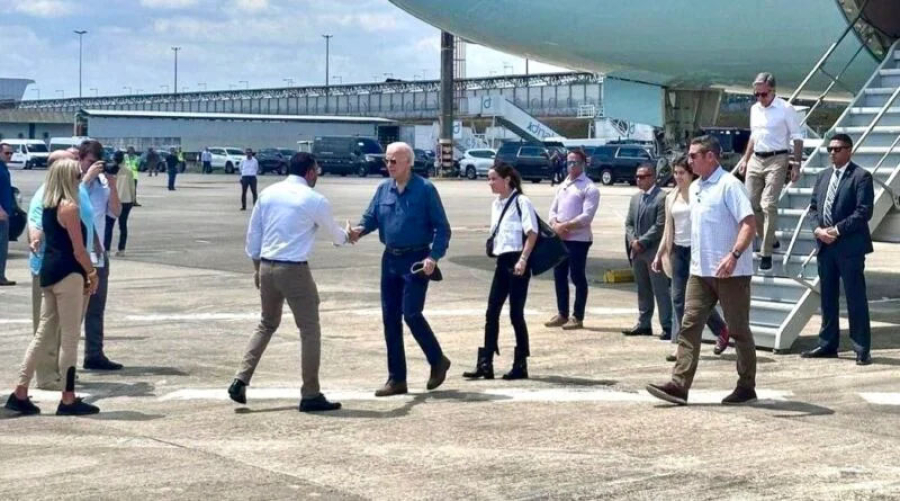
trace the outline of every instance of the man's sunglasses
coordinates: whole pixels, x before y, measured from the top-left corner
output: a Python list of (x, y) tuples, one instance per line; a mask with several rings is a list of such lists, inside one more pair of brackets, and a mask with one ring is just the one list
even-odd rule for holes
[(844, 150), (850, 148), (847, 146), (830, 146), (826, 148), (829, 153), (833, 153)]
[(763, 98), (768, 97), (770, 93), (768, 92), (757, 92), (753, 95), (757, 98)]
[(693, 152), (688, 154), (689, 158), (693, 160), (706, 154), (708, 152)]
[(585, 163), (580, 160), (570, 160), (566, 162), (568, 166), (579, 165)]
[(397, 159), (391, 159), (385, 158), (384, 160), (385, 164), (394, 165), (395, 165), (398, 163)]
[(634, 177), (638, 180), (640, 180), (652, 177), (653, 176), (649, 174), (645, 174), (641, 175), (639, 174)]

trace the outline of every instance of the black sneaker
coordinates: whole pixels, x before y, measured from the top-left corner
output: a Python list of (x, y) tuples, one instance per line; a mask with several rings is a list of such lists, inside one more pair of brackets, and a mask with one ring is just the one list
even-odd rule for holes
[(339, 402), (329, 402), (322, 393), (317, 396), (312, 398), (306, 398), (302, 399), (299, 405), (299, 412), (320, 412), (338, 410), (342, 407)]
[(61, 416), (71, 416), (90, 415), (99, 413), (100, 409), (96, 406), (83, 402), (82, 397), (77, 397), (72, 404), (66, 404), (61, 401), (59, 404), (56, 415)]
[(100, 356), (100, 357), (84, 359), (83, 368), (87, 370), (114, 371), (123, 369), (123, 365), (110, 360), (105, 356)]
[(23, 399), (19, 399), (13, 394), (10, 395), (4, 407), (8, 410), (19, 413), (23, 415), (33, 415), (40, 414), (40, 409), (32, 403), (29, 397)]
[(229, 388), (228, 393), (230, 398), (237, 403), (242, 404), (246, 404), (246, 390), (247, 384), (240, 380), (235, 378)]
[(737, 405), (754, 402), (758, 399), (754, 389), (748, 388), (737, 387), (733, 392), (722, 400), (722, 405)]
[(772, 257), (770, 256), (763, 256), (760, 261), (759, 268), (759, 270), (763, 271), (767, 271), (772, 269)]

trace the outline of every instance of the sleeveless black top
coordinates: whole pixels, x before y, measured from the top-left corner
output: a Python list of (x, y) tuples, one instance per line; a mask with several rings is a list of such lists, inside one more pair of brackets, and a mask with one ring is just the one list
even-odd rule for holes
[[(45, 237), (46, 246), (39, 277), (41, 287), (49, 287), (59, 282), (72, 273), (78, 273), (86, 278), (86, 272), (78, 262), (74, 253), (73, 244), (67, 231), (58, 221), (58, 207), (43, 209), (42, 218), (43, 230)], [(86, 241), (86, 226), (81, 222), (82, 239)]]

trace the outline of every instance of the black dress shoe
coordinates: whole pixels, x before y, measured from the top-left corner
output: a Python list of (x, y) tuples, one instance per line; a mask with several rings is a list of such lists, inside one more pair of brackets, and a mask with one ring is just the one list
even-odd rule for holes
[(105, 356), (100, 356), (100, 357), (85, 359), (83, 363), (83, 368), (90, 370), (113, 371), (122, 370), (123, 365), (110, 360)]
[(819, 346), (811, 350), (805, 351), (801, 353), (801, 358), (837, 358), (838, 356), (837, 352), (835, 351), (826, 350), (824, 347)]
[(299, 412), (320, 412), (337, 410), (341, 408), (341, 404), (338, 402), (329, 402), (322, 393), (317, 396), (312, 398), (307, 398), (301, 399), (299, 406)]
[(856, 365), (860, 366), (864, 366), (871, 365), (873, 362), (871, 355), (868, 351), (863, 353), (857, 353), (856, 360)]
[(40, 409), (32, 403), (29, 397), (22, 399), (18, 399), (15, 394), (10, 394), (10, 395), (4, 407), (8, 410), (19, 413), (23, 415), (33, 415), (40, 414)]
[(646, 328), (636, 327), (629, 330), (625, 330), (621, 331), (623, 335), (629, 336), (646, 335), (652, 336), (653, 334), (652, 329), (648, 327)]
[(763, 256), (765, 257), (761, 257), (759, 268), (760, 271), (767, 271), (772, 269), (772, 257), (770, 256)]
[(722, 400), (722, 405), (738, 405), (753, 402), (757, 400), (757, 396), (754, 389), (750, 388), (737, 387), (733, 392)]
[(100, 412), (100, 409), (96, 406), (83, 402), (81, 397), (75, 399), (73, 403), (69, 404), (66, 404), (61, 401), (58, 406), (56, 415), (61, 416), (75, 416), (96, 414)]
[(651, 384), (646, 387), (646, 390), (653, 396), (662, 400), (679, 405), (687, 405), (688, 392), (672, 382), (669, 382), (663, 385), (657, 385)]
[(234, 401), (240, 404), (246, 404), (246, 388), (247, 384), (242, 381), (238, 379), (234, 379), (228, 390), (229, 397)]
[(408, 393), (408, 388), (406, 382), (395, 382), (392, 380), (388, 380), (382, 388), (376, 390), (375, 395), (377, 397), (383, 397), (404, 394)]
[(659, 340), (666, 341), (670, 341), (672, 337), (671, 332), (672, 331), (666, 330), (659, 336)]
[(4, 279), (0, 279), (0, 286), (15, 286), (18, 282), (10, 280)]
[(433, 390), (437, 388), (445, 381), (447, 373), (451, 365), (451, 361), (444, 356), (442, 356), (441, 360), (431, 368), (430, 376), (426, 386), (427, 390)]

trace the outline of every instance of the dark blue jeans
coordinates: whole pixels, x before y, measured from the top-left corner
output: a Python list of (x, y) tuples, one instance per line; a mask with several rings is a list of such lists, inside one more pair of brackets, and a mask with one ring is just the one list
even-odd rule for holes
[[(675, 316), (675, 322), (671, 342), (676, 344), (681, 327), (685, 309), (685, 299), (687, 283), (690, 273), (691, 248), (673, 245), (670, 260), (672, 274), (671, 281), (671, 295), (673, 303)], [(722, 335), (726, 327), (726, 323), (714, 307), (709, 316), (706, 324), (717, 337)]]
[(569, 313), (569, 277), (575, 286), (575, 297), (573, 315), (575, 319), (580, 320), (584, 319), (588, 293), (588, 285), (586, 277), (586, 265), (587, 255), (592, 242), (570, 241), (564, 241), (569, 253), (569, 257), (554, 269), (554, 277), (559, 315), (568, 319)]
[(85, 350), (84, 355), (84, 360), (95, 359), (105, 356), (104, 349), (104, 324), (105, 310), (107, 301), (109, 268), (109, 261), (108, 257), (104, 257), (104, 266), (96, 268), (99, 276), (99, 284), (97, 292), (93, 295), (89, 297), (84, 323)]
[(177, 170), (169, 169), (168, 172), (168, 189), (171, 190), (175, 190), (175, 183), (177, 172)]
[(403, 331), (403, 322), (408, 326), (413, 336), (423, 351), (429, 364), (433, 365), (439, 363), (443, 355), (440, 345), (426, 319), (422, 314), (429, 282), (428, 278), (421, 278), (410, 273), (411, 265), (429, 256), (430, 251), (426, 249), (422, 251), (412, 252), (397, 256), (384, 252), (382, 260), (381, 295), (384, 331), (387, 351), (389, 378), (395, 382), (405, 382), (407, 377)]

